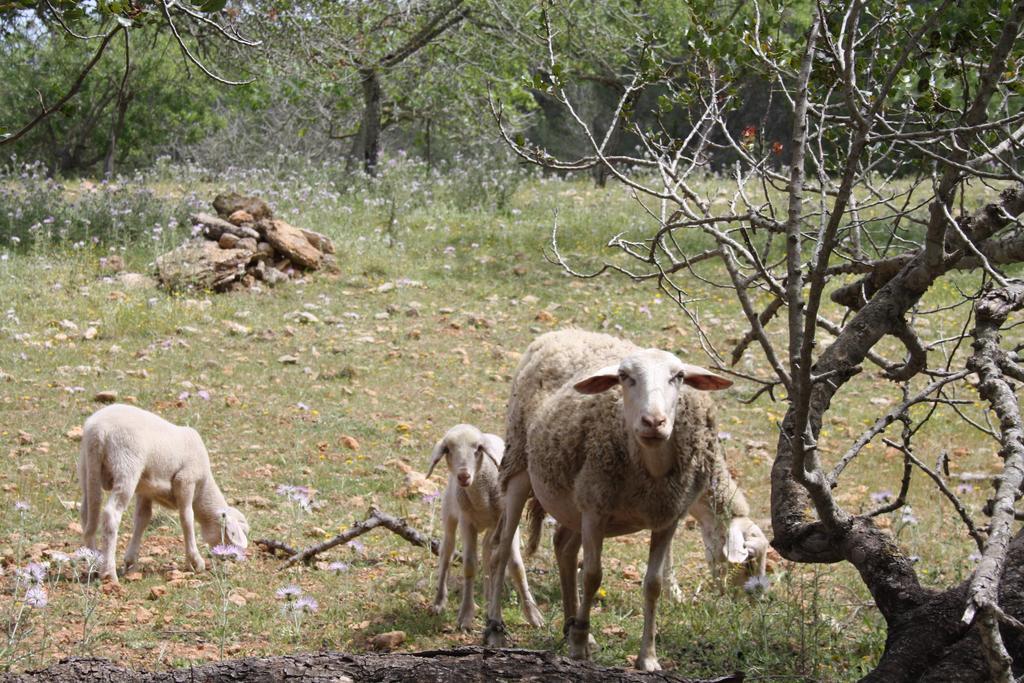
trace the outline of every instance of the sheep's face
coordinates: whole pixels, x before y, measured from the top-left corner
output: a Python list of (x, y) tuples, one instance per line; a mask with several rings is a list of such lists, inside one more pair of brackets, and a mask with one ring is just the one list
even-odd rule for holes
[(450, 472), (460, 487), (464, 488), (471, 487), (487, 456), (497, 465), (499, 454), (491, 453), (492, 446), (479, 430), (469, 425), (456, 425), (434, 447), (427, 476), (429, 477), (437, 463), (443, 458)]
[(650, 447), (660, 445), (672, 435), (680, 388), (684, 384), (703, 390), (723, 389), (731, 385), (731, 381), (700, 367), (683, 363), (673, 354), (657, 349), (645, 349), (627, 356), (616, 365), (606, 367), (588, 375), (574, 385), (577, 391), (587, 394), (597, 394), (617, 385), (622, 386), (625, 426), (641, 446)]
[(212, 546), (224, 543), (236, 546), (245, 549), (248, 544), (247, 535), (250, 529), (248, 522), (242, 513), (237, 508), (229, 507), (219, 512), (218, 524), (210, 524), (203, 527), (203, 532), (206, 542)]

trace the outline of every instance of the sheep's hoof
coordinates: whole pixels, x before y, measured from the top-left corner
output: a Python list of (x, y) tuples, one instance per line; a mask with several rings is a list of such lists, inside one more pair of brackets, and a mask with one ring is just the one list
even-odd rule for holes
[(473, 630), (474, 626), (474, 617), (470, 616), (467, 618), (459, 618), (456, 625), (457, 629), (464, 632), (469, 632)]
[(636, 669), (646, 672), (651, 672), (660, 671), (662, 668), (656, 657), (652, 655), (650, 656), (639, 656), (636, 661)]
[(200, 557), (195, 558), (188, 558), (188, 564), (192, 570), (196, 573), (200, 573), (205, 571), (205, 561)]
[(484, 645), (490, 647), (505, 647), (507, 644), (507, 631), (504, 622), (489, 619), (486, 627), (484, 631)]
[(440, 615), (444, 610), (444, 606), (443, 602), (441, 603), (436, 603), (429, 606), (428, 609), (429, 612), (434, 615)]
[(590, 633), (588, 624), (581, 627), (574, 621), (569, 627), (567, 637), (569, 653), (570, 658), (578, 660), (590, 660), (596, 648), (596, 642)]
[(682, 603), (684, 599), (684, 594), (682, 590), (678, 584), (672, 583), (669, 587), (669, 598), (675, 603)]

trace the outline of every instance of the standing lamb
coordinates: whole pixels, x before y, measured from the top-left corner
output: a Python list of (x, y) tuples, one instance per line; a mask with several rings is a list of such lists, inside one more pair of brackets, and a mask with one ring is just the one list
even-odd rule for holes
[[(664, 562), (680, 517), (690, 510), (714, 538), (713, 563), (745, 561), (748, 552), (739, 544), (749, 510), (744, 496), (732, 480), (720, 451), (712, 401), (702, 392), (723, 389), (732, 382), (705, 369), (684, 363), (671, 353), (646, 348), (606, 335), (572, 329), (542, 335), (530, 345), (513, 378), (508, 418), (508, 450), (500, 470), (505, 502), (493, 571), (502, 572), (510, 553), (510, 541), (528, 498), (535, 496), (528, 547), (535, 547), (543, 509), (560, 523), (554, 538), (570, 657), (587, 660), (591, 654), (589, 619), (594, 596), (602, 581), (601, 554), (604, 538), (651, 529), (650, 555), (644, 582), (644, 628), (636, 668), (648, 671), (660, 669), (655, 650), (655, 607), (663, 585)], [(499, 608), (502, 585), (493, 584), (485, 640), (489, 645), (503, 645), (505, 629)], [(577, 559), (581, 545), (584, 551), (582, 603), (576, 589)], [(622, 393), (607, 391), (621, 385)]]
[[(439, 574), (437, 592), (431, 611), (438, 615), (443, 610), (447, 595), (447, 577), (455, 544), (456, 528), (460, 530), (463, 541), (464, 578), (461, 607), (457, 619), (457, 627), (462, 630), (471, 630), (475, 612), (473, 585), (477, 567), (477, 535), (484, 531), (483, 547), (484, 567), (489, 565), (494, 529), (501, 513), (501, 502), (498, 478), (498, 467), (504, 453), (504, 441), (496, 435), (482, 432), (472, 425), (460, 424), (451, 428), (434, 447), (427, 477), (443, 457), (447, 463), (449, 474), (442, 505), (444, 535), (439, 554)], [(542, 626), (543, 620), (528, 587), (517, 528), (511, 545), (512, 579), (521, 601), (524, 617), (534, 626)], [(485, 597), (490, 597), (489, 582), (485, 580)], [(493, 582), (496, 575), (492, 574), (488, 579)]]
[(199, 434), (193, 428), (176, 426), (154, 414), (132, 406), (116, 404), (97, 410), (84, 424), (78, 464), (78, 473), (82, 491), (81, 518), (85, 546), (95, 548), (95, 535), (100, 521), (102, 490), (111, 492), (102, 511), (103, 556), (101, 578), (117, 584), (115, 557), (117, 533), (122, 515), (134, 493), (136, 502), (132, 537), (125, 552), (125, 569), (137, 561), (142, 535), (151, 518), (153, 501), (179, 511), (188, 564), (196, 571), (202, 571), (206, 566), (195, 541), (194, 521), (198, 520), (205, 541), (212, 546), (225, 542), (243, 548), (247, 546), (248, 524), (241, 512), (228, 505), (212, 474), (207, 451)]

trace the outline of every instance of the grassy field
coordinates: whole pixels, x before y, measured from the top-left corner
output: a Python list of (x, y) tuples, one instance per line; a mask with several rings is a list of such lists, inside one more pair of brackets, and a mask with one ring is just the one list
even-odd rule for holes
[[(406, 470), (425, 471), (432, 443), (452, 424), (465, 421), (502, 433), (509, 378), (522, 351), (537, 333), (570, 325), (611, 332), (703, 362), (685, 317), (653, 288), (615, 277), (576, 281), (545, 261), (542, 253), (556, 219), (562, 232), (559, 245), (585, 268), (603, 257), (602, 245), (616, 232), (642, 230), (644, 217), (620, 188), (595, 189), (587, 183), (532, 179), (517, 187), (473, 188), (494, 201), (481, 206), (436, 182), (418, 189), (406, 182), (345, 189), (326, 176), (314, 182), (252, 175), (214, 182), (197, 174), (150, 179), (160, 230), (136, 226), (125, 256), (130, 270), (146, 271), (154, 255), (181, 240), (170, 221), (182, 207), (160, 211), (155, 196), (207, 201), (221, 188), (262, 193), (290, 223), (326, 232), (340, 245), (341, 276), (318, 275), (271, 290), (218, 295), (169, 295), (153, 287), (127, 289), (101, 270), (99, 259), (109, 248), (85, 238), (8, 251), (0, 265), (0, 533), (5, 589), (0, 606), (10, 631), (0, 664), (17, 669), (42, 666), (66, 654), (94, 654), (141, 666), (171, 667), (228, 657), (318, 649), (367, 650), (378, 633), (402, 629), (407, 651), (476, 642), (481, 635), (453, 632), (458, 585), (443, 616), (427, 614), (436, 574), (434, 557), (381, 530), (321, 556), (317, 567), (281, 570), (282, 562), (251, 547), (247, 559), (194, 577), (185, 571), (177, 517), (159, 511), (144, 541), (140, 570), (113, 593), (50, 567), (48, 606), (33, 610), (12, 597), (14, 567), (79, 548), (77, 445), (68, 435), (99, 405), (92, 398), (104, 389), (204, 435), (219, 483), (252, 524), (251, 538), (272, 538), (299, 547), (329, 538), (376, 506), (437, 537), (440, 508), (427, 489), (406, 486)], [(677, 535), (676, 566), (686, 597), (681, 604), (661, 602), (659, 644), (662, 664), (696, 677), (744, 669), (751, 679), (852, 681), (871, 667), (884, 645), (884, 625), (851, 567), (774, 563), (772, 589), (762, 598), (713, 591), (698, 532), (691, 527)], [(740, 403), (754, 388), (741, 382), (717, 396), (723, 444), (763, 528), (768, 529), (769, 473), (782, 403)], [(910, 491), (915, 521), (898, 512), (884, 521), (915, 556), (925, 584), (944, 587), (971, 572), (970, 541), (947, 504), (919, 476)], [(646, 534), (606, 542), (604, 595), (593, 620), (601, 664), (622, 665), (638, 650)], [(822, 435), (826, 456), (840, 454), (885, 405), (899, 400), (899, 388), (868, 370), (851, 382), (834, 406)], [(557, 575), (548, 542), (529, 564), (531, 583), (549, 625), (531, 630), (511, 602), (505, 616), (518, 646), (562, 651)], [(947, 449), (955, 472), (996, 469), (996, 447), (954, 420), (934, 420), (918, 439), (918, 452), (926, 462)], [(836, 494), (853, 511), (869, 508), (872, 494), (897, 489), (902, 457), (881, 445), (872, 445), (850, 469)], [(691, 295), (716, 344), (726, 350), (747, 329), (728, 292), (694, 281)], [(319, 601), (319, 609), (297, 621), (282, 613), (276, 590), (291, 583)], [(276, 491), (283, 484), (316, 489), (311, 512)], [(933, 339), (962, 326), (964, 310), (955, 308), (928, 330)], [(930, 292), (927, 306), (953, 301), (956, 291), (947, 283)], [(986, 493), (978, 486), (964, 496), (977, 512)], [(761, 360), (748, 350), (743, 367), (757, 372)], [(298, 313), (312, 313), (317, 322), (301, 323)]]

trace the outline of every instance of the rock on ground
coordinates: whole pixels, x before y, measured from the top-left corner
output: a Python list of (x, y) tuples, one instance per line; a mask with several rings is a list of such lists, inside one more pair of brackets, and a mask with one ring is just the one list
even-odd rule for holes
[(192, 239), (172, 251), (159, 257), (156, 262), (159, 280), (164, 287), (171, 290), (195, 289), (202, 290), (217, 290), (225, 288), (244, 274), (246, 266), (254, 252), (242, 249), (221, 249), (216, 242), (199, 239)]

